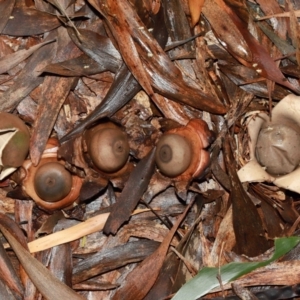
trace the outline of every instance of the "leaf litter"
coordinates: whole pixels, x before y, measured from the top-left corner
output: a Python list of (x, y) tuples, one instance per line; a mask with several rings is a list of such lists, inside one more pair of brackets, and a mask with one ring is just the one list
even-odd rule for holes
[[(1, 270), (5, 270), (5, 275), (0, 277), (2, 299), (35, 299), (41, 295), (48, 299), (164, 299), (168, 298), (181, 299), (212, 298), (235, 293), (240, 296), (250, 286), (263, 287), (265, 297), (283, 292), (277, 286), (284, 285), (288, 295), (297, 295), (299, 264), (298, 228), (299, 220), (299, 194), (264, 178), (258, 182), (240, 181), (239, 172), (256, 154), (246, 126), (262, 114), (272, 120), (272, 110), (287, 95), (294, 94), (295, 101), (300, 100), (299, 65), (298, 4), (288, 1), (284, 5), (276, 1), (240, 1), (165, 0), (157, 1), (112, 0), (4, 1), (0, 3), (2, 15), (0, 23), (0, 111), (14, 114), (24, 121), (30, 132), (30, 150), (25, 164), (0, 182), (1, 207), (0, 228), (2, 233)], [(207, 139), (205, 151), (210, 152), (210, 165), (199, 175), (182, 180), (164, 175), (155, 162), (158, 156), (172, 161), (178, 152), (169, 155), (169, 144), (158, 154), (155, 147), (162, 135), (171, 135), (194, 119), (202, 119), (209, 127), (197, 135), (195, 131), (184, 138)], [(29, 163), (39, 169), (48, 153), (82, 184), (79, 195), (70, 207), (52, 210), (46, 209), (27, 194), (23, 184), (31, 171), (23, 166)], [(121, 128), (128, 138), (129, 156), (121, 170), (106, 172), (98, 168), (92, 160), (85, 132), (94, 126), (109, 121)], [(255, 288), (249, 288), (248, 292), (255, 295)], [(234, 289), (227, 283), (235, 280)], [(300, 113), (295, 104), (293, 114)], [(286, 157), (282, 150), (278, 157)]]

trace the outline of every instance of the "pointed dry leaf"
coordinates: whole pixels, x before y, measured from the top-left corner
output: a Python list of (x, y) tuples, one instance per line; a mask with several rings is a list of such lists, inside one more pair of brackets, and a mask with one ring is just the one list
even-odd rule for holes
[[(42, 85), (41, 94), (39, 101), (38, 112), (37, 118), (34, 125), (34, 129), (31, 136), (30, 153), (31, 159), (34, 165), (37, 165), (46, 146), (47, 141), (52, 131), (60, 110), (70, 91), (77, 79), (73, 77), (46, 76)], [(60, 28), (55, 31), (57, 34), (57, 50), (55, 60), (63, 60), (73, 58), (77, 53), (77, 48), (70, 40), (66, 29)]]
[[(9, 112), (15, 109), (19, 102), (29, 94), (36, 87), (43, 82), (44, 78), (40, 76), (44, 67), (50, 62), (51, 62), (56, 53), (57, 43), (51, 43), (46, 45), (35, 51), (31, 57), (28, 60), (25, 66), (19, 74), (15, 77), (13, 85), (3, 93), (0, 96), (0, 111), (4, 111)], [(46, 40), (53, 40), (53, 36), (50, 34)]]
[(106, 71), (107, 69), (104, 65), (104, 67), (98, 64), (96, 61), (85, 54), (81, 55), (81, 56), (61, 62), (50, 64), (45, 67), (43, 71), (45, 73), (49, 73), (57, 75), (73, 77), (84, 76), (88, 77), (88, 76), (101, 73)]
[(37, 260), (24, 248), (22, 246), (1, 224), (0, 229), (10, 244), (16, 255), (32, 281), (39, 290), (44, 297), (50, 300), (65, 299), (83, 300), (84, 298), (79, 295), (71, 289), (71, 288), (64, 284), (51, 274), (49, 270)]
[(130, 218), (132, 212), (142, 197), (148, 186), (151, 178), (153, 174), (155, 166), (155, 152), (156, 148), (153, 148), (149, 154), (145, 158), (140, 161), (130, 175), (121, 194), (112, 208), (111, 212), (103, 230), (107, 234), (116, 234), (122, 224)]
[[(232, 9), (225, 4), (223, 0), (206, 1), (208, 10), (205, 5), (203, 8), (203, 12), (208, 19), (213, 28), (214, 28), (217, 35), (221, 41), (227, 36), (231, 37), (230, 29), (222, 20), (227, 20), (228, 24), (233, 24), (239, 34), (232, 36), (233, 40), (230, 44), (225, 43), (224, 46), (232, 55), (244, 65), (253, 69), (262, 76), (270, 80), (282, 85), (295, 92), (300, 94), (300, 88), (292, 84), (287, 80), (279, 69), (277, 65), (271, 57), (269, 53), (254, 37), (249, 31), (246, 24), (239, 18)], [(220, 18), (214, 14), (217, 7), (221, 15), (221, 13), (227, 18)], [(235, 50), (241, 48), (238, 52)], [(237, 37), (242, 36), (242, 39)], [(220, 26), (220, 21), (222, 25), (224, 26)]]
[(130, 273), (126, 278), (124, 285), (119, 288), (113, 296), (112, 300), (120, 300), (124, 299), (129, 300), (142, 300), (146, 295), (149, 291), (155, 282), (158, 276), (168, 250), (172, 239), (176, 231), (181, 223), (185, 217), (187, 213), (193, 204), (193, 201), (191, 201), (174, 225), (157, 250), (150, 256), (149, 256)]
[(39, 162), (42, 154), (45, 149), (47, 142), (57, 118), (58, 114), (76, 79), (72, 77), (62, 77), (50, 76), (45, 78), (43, 85), (43, 94), (40, 100), (40, 102), (38, 114), (31, 137), (30, 148), (30, 154), (32, 162), (36, 166)]
[(219, 38), (221, 40), (221, 44), (227, 48), (231, 53), (233, 52), (235, 56), (239, 57), (248, 62), (250, 62), (253, 60), (252, 53), (247, 42), (240, 31), (237, 25), (233, 21), (230, 16), (220, 5), (217, 1), (214, 0), (210, 1), (205, 1), (202, 11), (205, 16), (208, 20), (212, 26), (216, 34)]
[(68, 28), (68, 32), (71, 39), (77, 46), (79, 48), (90, 57), (100, 65), (98, 66), (104, 70), (108, 70), (112, 72), (116, 72), (119, 68), (122, 62), (120, 54), (114, 46), (110, 39), (97, 33), (87, 29), (77, 29), (80, 35), (80, 39), (76, 34), (76, 33), (72, 28)]
[(1, 1), (0, 4), (1, 17), (0, 22), (0, 32), (1, 34), (4, 28), (5, 28), (6, 24), (7, 23), (15, 5), (15, 0), (3, 0), (5, 1)]
[(256, 207), (244, 189), (237, 175), (230, 143), (230, 138), (228, 134), (225, 139), (223, 148), (227, 170), (231, 183), (230, 199), (231, 199), (233, 213), (233, 224), (236, 240), (235, 251), (239, 254), (243, 254), (252, 257), (257, 256), (263, 253), (267, 250), (272, 247), (272, 242), (267, 240), (264, 234), (264, 230), (262, 221)]
[(195, 26), (199, 21), (203, 5), (204, 5), (205, 0), (189, 0), (188, 3), (189, 3), (189, 7), (192, 21), (192, 26)]
[[(98, 10), (106, 16), (106, 13), (111, 26), (122, 35), (122, 30), (128, 29), (132, 36), (128, 36), (128, 32), (126, 33), (127, 39), (130, 39), (130, 46), (135, 49), (133, 56), (128, 47), (120, 54), (129, 56), (129, 62), (124, 58), (127, 65), (137, 80), (155, 103), (157, 97), (149, 92), (149, 90), (145, 89), (145, 84), (149, 84), (149, 80), (155, 91), (164, 96), (175, 101), (217, 114), (224, 114), (227, 110), (216, 97), (205, 93), (196, 83), (190, 84), (184, 79), (182, 73), (173, 63), (157, 42), (149, 32), (128, 3), (122, 0), (117, 8), (123, 21), (128, 24), (122, 29), (119, 24), (115, 24), (116, 21), (108, 11), (103, 11), (98, 5), (98, 1), (90, 0), (89, 2)], [(144, 66), (136, 66), (135, 63), (142, 63)], [(127, 45), (120, 46), (120, 51)], [(147, 76), (143, 78), (145, 71), (147, 72)], [(131, 57), (138, 54), (138, 58)], [(130, 67), (133, 62), (134, 68)], [(105, 6), (107, 10), (110, 7)], [(118, 35), (118, 40), (121, 40)]]
[(35, 45), (28, 49), (19, 50), (14, 53), (4, 56), (0, 58), (0, 74), (4, 73), (16, 66), (21, 62), (27, 58), (33, 53), (41, 47), (49, 43), (51, 43), (55, 41), (56, 40), (51, 40)]
[(19, 277), (18, 276), (16, 271), (13, 266), (11, 261), (2, 244), (0, 246), (0, 264), (1, 268), (0, 277), (3, 282), (7, 285), (7, 287), (18, 294), (21, 297), (24, 293), (24, 287), (23, 287)]
[[(58, 18), (54, 15), (49, 14), (45, 12), (39, 11), (35, 9), (24, 6), (20, 7), (15, 7), (12, 12), (12, 14), (2, 32), (2, 34), (5, 34), (13, 36), (22, 36), (20, 37), (42, 34), (50, 31), (62, 25)], [(19, 25), (22, 24), (22, 26)]]
[[(89, 1), (96, 6), (109, 22), (109, 25), (116, 40), (123, 58), (128, 67), (136, 79), (150, 97), (156, 98), (151, 85), (149, 75), (147, 74), (140, 57), (132, 35), (133, 32), (137, 30), (147, 30), (139, 19), (137, 15), (133, 10), (129, 2), (122, 0), (117, 2), (112, 0), (106, 0), (106, 5), (97, 6), (99, 5), (93, 2), (95, 1)], [(149, 55), (152, 53), (148, 51)], [(132, 22), (127, 22), (130, 20)]]

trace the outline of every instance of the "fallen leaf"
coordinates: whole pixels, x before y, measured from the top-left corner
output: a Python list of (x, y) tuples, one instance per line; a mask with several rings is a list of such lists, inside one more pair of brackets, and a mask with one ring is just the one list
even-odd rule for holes
[(41, 47), (49, 43), (51, 43), (55, 41), (56, 40), (49, 40), (51, 41), (46, 41), (44, 42), (31, 47), (32, 48), (20, 50), (8, 55), (4, 56), (0, 58), (0, 74), (7, 72), (7, 71), (16, 66), (21, 62), (27, 58), (33, 53)]
[(15, 5), (15, 0), (3, 0), (5, 1), (1, 1), (0, 5), (0, 9), (2, 16), (0, 22), (0, 31), (2, 34), (2, 32), (6, 25), (12, 12)]
[[(62, 25), (61, 24), (60, 20), (54, 15), (49, 14), (45, 12), (39, 11), (35, 9), (22, 6), (20, 7), (15, 7), (12, 12), (12, 14), (6, 24), (3, 30), (2, 29), (2, 34), (5, 34), (13, 36), (22, 36), (20, 37), (42, 34), (50, 31)], [(22, 26), (19, 25), (22, 24)]]
[(132, 212), (148, 187), (151, 178), (154, 172), (155, 164), (155, 152), (156, 148), (153, 148), (151, 152), (143, 159), (140, 161), (130, 175), (129, 178), (124, 187), (121, 194), (112, 208), (111, 212), (103, 230), (107, 234), (115, 234), (123, 223), (128, 220)]
[(149, 256), (140, 264), (126, 277), (126, 281), (123, 286), (118, 289), (112, 298), (112, 300), (119, 300), (123, 299), (130, 300), (142, 300), (146, 295), (149, 291), (155, 282), (158, 276), (166, 255), (171, 241), (176, 231), (194, 202), (192, 200), (178, 219), (164, 240), (159, 247), (153, 254)]
[(203, 0), (189, 0), (188, 2), (191, 15), (192, 22), (192, 26), (195, 26), (199, 21), (202, 9), (203, 6), (205, 1)]
[(66, 299), (83, 300), (84, 298), (79, 295), (71, 289), (71, 288), (64, 284), (51, 274), (48, 269), (37, 260), (16, 240), (14, 236), (1, 225), (0, 224), (0, 228), (3, 234), (9, 242), (20, 262), (29, 276), (32, 281), (37, 287), (43, 296), (49, 300)]

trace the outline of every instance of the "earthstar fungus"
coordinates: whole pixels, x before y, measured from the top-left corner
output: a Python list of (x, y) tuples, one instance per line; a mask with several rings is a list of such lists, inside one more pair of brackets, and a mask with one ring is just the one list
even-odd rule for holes
[(173, 181), (179, 181), (188, 182), (194, 178), (199, 177), (205, 170), (209, 164), (210, 160), (210, 153), (205, 149), (209, 146), (213, 139), (213, 135), (204, 121), (200, 119), (191, 119), (186, 126), (184, 126), (172, 129), (164, 133), (157, 143), (156, 158), (156, 163), (161, 173), (167, 177), (171, 177)]
[(59, 201), (64, 198), (70, 193), (72, 186), (72, 175), (65, 168), (61, 163), (57, 162), (47, 162), (38, 168), (35, 174), (34, 181), (34, 188), (36, 193), (39, 197), (45, 201), (50, 202), (55, 202)]
[(272, 118), (271, 122), (268, 115), (262, 112), (254, 116), (252, 116), (247, 126), (249, 137), (249, 152), (250, 158), (249, 162), (242, 167), (238, 172), (238, 176), (242, 182), (271, 182), (279, 187), (300, 193), (300, 181), (299, 183), (300, 170), (300, 97), (290, 94), (281, 100), (272, 111)]
[(126, 168), (126, 164), (129, 158), (129, 152), (130, 150), (127, 135), (120, 127), (111, 122), (107, 122), (98, 125), (86, 131), (83, 136), (83, 147), (86, 157), (88, 164), (100, 173), (109, 174), (119, 173), (121, 171)]
[(37, 205), (47, 210), (53, 210), (62, 209), (71, 206), (78, 199), (82, 183), (82, 179), (66, 170), (64, 166), (64, 161), (57, 159), (58, 142), (54, 139), (50, 139), (38, 165), (34, 166), (30, 160), (26, 160), (23, 164), (22, 168), (24, 171), (24, 176), (22, 179), (22, 187), (26, 194), (30, 196), (35, 201)]
[(269, 174), (276, 176), (284, 175), (289, 173), (293, 171), (299, 166), (300, 158), (300, 130), (295, 130), (287, 124), (276, 124), (272, 125), (270, 124), (266, 127), (262, 127), (262, 128), (258, 136), (256, 147), (256, 157), (260, 165), (264, 166)]
[(191, 163), (192, 155), (192, 148), (190, 143), (182, 135), (169, 133), (164, 135), (159, 141), (157, 145), (156, 158), (156, 162), (159, 169), (163, 174), (170, 177), (174, 177), (179, 175), (185, 171)]
[(0, 112), (0, 180), (6, 177), (15, 171), (19, 167), (20, 167), (26, 158), (29, 150), (29, 146), (30, 136), (29, 131), (24, 122), (15, 115), (8, 113), (4, 112)]

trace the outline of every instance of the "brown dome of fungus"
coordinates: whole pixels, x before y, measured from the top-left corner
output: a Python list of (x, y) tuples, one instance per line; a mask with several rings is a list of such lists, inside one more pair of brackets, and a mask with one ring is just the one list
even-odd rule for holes
[(49, 202), (56, 202), (61, 200), (67, 196), (70, 192), (72, 187), (72, 175), (65, 169), (63, 165), (57, 162), (48, 162), (37, 169), (34, 179), (34, 188), (37, 195), (43, 200)]
[(41, 159), (38, 165), (34, 166), (31, 160), (25, 160), (22, 166), (21, 179), (22, 188), (25, 194), (32, 198), (38, 206), (48, 211), (51, 211), (75, 206), (79, 199), (80, 191), (82, 186), (83, 178), (69, 172), (65, 167), (65, 162), (62, 160), (58, 160), (57, 153), (59, 143), (56, 139), (50, 138), (47, 143), (46, 148), (42, 155)]
[(192, 151), (191, 146), (187, 140), (183, 137), (177, 134), (165, 134), (159, 141), (157, 145), (156, 154), (156, 163), (160, 171), (165, 175), (171, 177), (175, 177), (179, 175), (185, 171), (189, 166), (191, 162), (192, 158)]
[(274, 124), (264, 128), (262, 128), (258, 136), (256, 147), (256, 157), (259, 163), (266, 168), (266, 171), (271, 174), (276, 176), (290, 173), (298, 167), (300, 162), (300, 133), (295, 130), (289, 126), (281, 124)]
[(125, 132), (124, 132), (116, 126), (110, 126), (107, 128), (100, 127), (89, 134), (87, 140), (87, 150), (90, 157), (96, 167), (100, 170), (107, 173), (111, 173), (115, 172), (119, 170), (125, 165), (128, 160), (129, 152), (129, 146), (127, 136)]
[(191, 119), (186, 126), (182, 126), (171, 129), (164, 133), (157, 143), (156, 156), (156, 163), (158, 168), (162, 174), (168, 177), (171, 177), (173, 182), (188, 182), (197, 177), (202, 176), (210, 161), (210, 154), (206, 149), (212, 140), (212, 134), (208, 127), (207, 123), (200, 119)]

